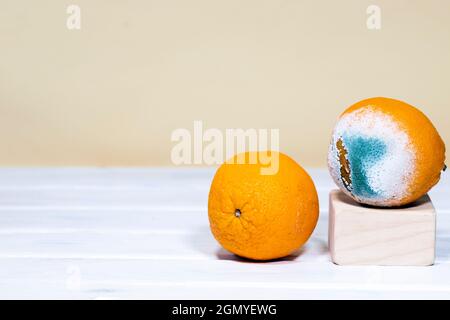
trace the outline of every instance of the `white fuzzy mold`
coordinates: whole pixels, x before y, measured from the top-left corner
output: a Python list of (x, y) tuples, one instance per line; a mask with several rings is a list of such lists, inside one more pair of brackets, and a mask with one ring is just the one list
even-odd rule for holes
[(370, 107), (365, 107), (341, 116), (333, 132), (328, 155), (328, 165), (332, 178), (342, 191), (359, 202), (377, 206), (390, 206), (395, 205), (408, 195), (408, 190), (414, 174), (415, 158), (415, 152), (407, 134), (389, 115)]

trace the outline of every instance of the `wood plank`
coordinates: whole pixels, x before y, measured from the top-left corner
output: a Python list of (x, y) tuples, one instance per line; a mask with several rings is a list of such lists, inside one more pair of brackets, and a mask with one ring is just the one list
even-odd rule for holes
[[(158, 182), (162, 180), (176, 184), (189, 183), (189, 181), (205, 181), (210, 183), (216, 171), (217, 167), (180, 167), (136, 168), (66, 168), (0, 168), (0, 188), (37, 187), (51, 187), (92, 186), (112, 188), (119, 187), (153, 186)], [(321, 169), (308, 169), (308, 171), (319, 183), (323, 181), (327, 183), (332, 182), (327, 172)]]
[[(224, 250), (220, 246), (213, 238), (208, 227), (189, 233), (179, 233), (160, 231), (156, 232), (137, 232), (133, 231), (120, 233), (85, 232), (42, 233), (24, 234), (16, 233), (10, 234), (6, 233), (0, 234), (0, 258), (22, 258), (20, 257), (63, 259), (71, 258), (88, 259), (108, 259), (113, 258), (118, 259), (173, 260), (213, 260), (218, 259), (238, 260), (235, 256)], [(329, 261), (325, 242), (322, 238), (313, 237), (303, 249), (301, 253), (295, 260), (302, 261), (312, 260)]]
[[(318, 188), (322, 211), (318, 225), (311, 239), (302, 251), (286, 259), (265, 263), (254, 263), (240, 259), (220, 248), (209, 231), (206, 208), (207, 196), (214, 168), (198, 169), (185, 168), (145, 169), (98, 169), (93, 168), (21, 169), (0, 169), (0, 298), (210, 298), (224, 299), (293, 298), (305, 299), (312, 298), (450, 298), (448, 266), (450, 262), (450, 184), (447, 175), (430, 194), (437, 209), (437, 261), (434, 267), (405, 268), (389, 267), (339, 267), (330, 262), (327, 245), (328, 192), (335, 187), (326, 170), (309, 170)], [(81, 271), (81, 284), (77, 289), (68, 284), (75, 269)]]
[[(186, 188), (180, 188), (162, 187), (158, 190), (141, 188), (129, 189), (114, 189), (110, 190), (104, 189), (76, 189), (72, 190), (64, 189), (48, 189), (0, 190), (0, 211), (36, 210), (40, 211), (55, 210), (90, 210), (99, 209), (113, 211), (119, 210), (142, 211), (156, 210), (165, 211), (184, 211), (188, 212), (206, 210), (209, 190), (209, 185)], [(438, 213), (446, 214), (450, 213), (450, 205), (447, 192), (440, 192), (434, 191), (430, 195)], [(320, 207), (325, 211), (328, 207), (328, 191), (318, 192)]]
[[(95, 208), (88, 210), (69, 209), (55, 210), (51, 209), (33, 210), (24, 209), (14, 211), (0, 210), (0, 234), (11, 233), (58, 233), (91, 232), (108, 233), (144, 232), (153, 233), (161, 232), (186, 233), (203, 228), (207, 228), (209, 224), (206, 209), (189, 211), (178, 210), (170, 211), (161, 211), (157, 209), (148, 208), (144, 210), (117, 209), (112, 211), (108, 209)], [(450, 215), (446, 214), (437, 215), (437, 234), (441, 236), (450, 235)], [(322, 237), (327, 237), (328, 212), (320, 210), (319, 221), (315, 232)]]
[[(9, 210), (0, 210), (0, 233), (42, 233), (46, 232), (50, 233), (77, 232), (93, 232), (97, 231), (102, 232), (119, 233), (135, 231), (139, 232), (165, 230), (177, 232), (189, 232), (196, 229), (208, 227), (209, 223), (208, 218), (207, 209), (192, 211), (174, 210), (176, 211), (162, 211), (150, 207), (145, 210), (135, 210), (129, 209), (115, 210), (111, 210), (99, 208), (87, 210), (80, 210), (76, 209), (72, 210), (67, 209), (55, 210), (51, 209), (45, 210), (31, 210), (27, 209), (7, 211)], [(320, 218), (326, 226), (326, 211), (320, 212)]]
[(183, 184), (192, 181), (210, 181), (215, 173), (215, 168), (206, 168), (196, 167), (192, 168), (184, 167), (166, 168), (162, 167), (154, 168), (63, 168), (0, 168), (0, 188), (21, 188), (19, 187), (32, 188), (39, 187), (52, 188), (56, 187), (60, 188), (78, 186), (116, 188), (114, 187), (124, 188), (140, 186), (150, 187), (155, 186), (162, 180), (176, 184), (180, 183)]
[[(169, 167), (147, 168), (101, 168), (79, 167), (41, 168), (6, 168), (0, 168), (0, 189), (5, 188), (16, 188), (23, 187), (27, 188), (44, 187), (48, 188), (57, 187), (69, 187), (78, 186), (115, 188), (116, 187), (123, 188), (141, 186), (156, 186), (160, 179), (177, 184), (189, 183), (191, 181), (203, 181), (209, 184), (217, 168), (218, 167)], [(311, 176), (319, 189), (329, 189), (336, 188), (327, 170), (323, 168), (305, 168)], [(438, 189), (450, 189), (450, 176), (449, 171), (442, 173), (441, 180), (435, 188)]]
[[(0, 169), (0, 211), (30, 209), (38, 210), (47, 209), (70, 209), (89, 210), (93, 208), (106, 208), (111, 211), (128, 209), (137, 210), (148, 210), (149, 207), (169, 211), (177, 210), (196, 211), (206, 208), (209, 189), (214, 169), (208, 168), (186, 169), (187, 168), (162, 169), (75, 169)], [(335, 187), (326, 170), (310, 169), (311, 174), (316, 184), (318, 190), (320, 203), (322, 208), (328, 208), (328, 192)], [(445, 176), (440, 183), (430, 194), (438, 212), (450, 213), (450, 201), (447, 200), (450, 187), (449, 179)]]
[(231, 299), (267, 299), (294, 298), (303, 299), (326, 298), (423, 298), (427, 299), (440, 298), (450, 298), (450, 270), (447, 265), (437, 265), (431, 268), (417, 267), (342, 267), (329, 263), (306, 263), (300, 264), (287, 261), (264, 263), (237, 262), (228, 260), (200, 261), (166, 261), (159, 263), (151, 261), (109, 260), (84, 260), (20, 259), (0, 259), (0, 298), (109, 298), (151, 298)]
[[(236, 260), (234, 256), (220, 248), (219, 244), (214, 240), (206, 224), (202, 227), (194, 230), (179, 231), (159, 229), (146, 231), (132, 230), (63, 230), (50, 232), (46, 229), (39, 233), (37, 229), (32, 233), (11, 232), (7, 230), (0, 233), (0, 258), (6, 258), (11, 257), (15, 258), (26, 257), (65, 259), (70, 258), (91, 259), (102, 258), (132, 259), (201, 260), (214, 260), (220, 258)], [(299, 255), (290, 259), (300, 262), (329, 261), (329, 257), (326, 234), (327, 230), (326, 223), (321, 221), (313, 236), (304, 247)], [(447, 234), (438, 234), (436, 263), (450, 263), (450, 239)]]

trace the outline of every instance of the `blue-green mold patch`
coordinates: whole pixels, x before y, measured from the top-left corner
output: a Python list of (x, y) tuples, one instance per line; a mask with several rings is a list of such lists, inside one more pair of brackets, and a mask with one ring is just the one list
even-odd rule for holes
[(352, 190), (351, 191), (356, 197), (373, 198), (383, 196), (373, 189), (368, 182), (367, 173), (370, 168), (377, 165), (377, 162), (385, 156), (387, 150), (387, 146), (383, 140), (377, 138), (360, 136), (344, 136), (343, 139), (345, 147), (348, 153), (347, 156), (351, 171)]

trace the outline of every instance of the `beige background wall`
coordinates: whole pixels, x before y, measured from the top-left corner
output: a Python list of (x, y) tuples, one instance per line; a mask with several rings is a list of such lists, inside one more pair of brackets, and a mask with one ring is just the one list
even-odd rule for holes
[[(207, 128), (280, 128), (281, 149), (307, 166), (324, 166), (329, 135), (336, 117), (344, 108), (362, 98), (383, 95), (405, 100), (421, 108), (434, 122), (446, 142), (450, 143), (450, 1), (398, 0), (373, 1), (357, 0), (334, 1), (266, 0), (122, 0), (52, 0), (1, 0), (0, 5), (0, 166), (97, 165), (170, 165), (171, 133), (176, 128), (192, 128), (193, 120), (203, 120)], [(75, 3), (82, 9), (82, 30), (70, 32), (66, 27), (66, 6)], [(375, 3), (382, 8), (382, 30), (376, 31), (366, 29), (366, 7)]]

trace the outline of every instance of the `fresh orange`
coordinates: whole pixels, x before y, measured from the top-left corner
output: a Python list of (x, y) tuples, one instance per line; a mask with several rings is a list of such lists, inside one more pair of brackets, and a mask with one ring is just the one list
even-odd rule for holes
[[(262, 174), (262, 169), (266, 166), (259, 161), (250, 161), (253, 157), (261, 160), (262, 152), (249, 152), (236, 156), (223, 164), (217, 171), (211, 185), (208, 204), (208, 211), (211, 230), (217, 241), (226, 249), (237, 255), (254, 260), (269, 260), (283, 257), (292, 253), (306, 242), (312, 233), (317, 223), (319, 212), (318, 197), (313, 181), (303, 168), (286, 155), (273, 151), (268, 154), (278, 159), (278, 171), (273, 174)], [(246, 160), (238, 162), (238, 157)]]
[(416, 200), (425, 194), (439, 181), (441, 172), (445, 167), (445, 145), (438, 132), (426, 115), (408, 103), (390, 98), (378, 97), (363, 100), (350, 107), (340, 116), (333, 133), (329, 151), (328, 162), (331, 175), (339, 187), (347, 194), (362, 203), (384, 207), (406, 205)]

